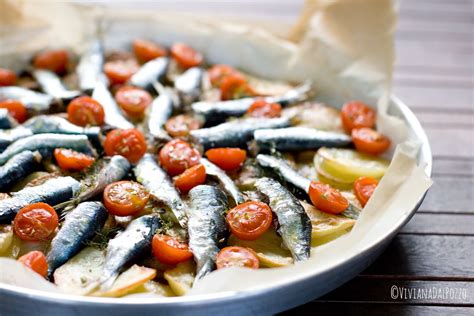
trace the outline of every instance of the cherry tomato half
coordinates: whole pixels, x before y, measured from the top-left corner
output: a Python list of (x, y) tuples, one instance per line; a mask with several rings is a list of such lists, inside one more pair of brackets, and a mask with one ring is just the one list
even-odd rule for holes
[(165, 123), (165, 128), (168, 134), (173, 137), (183, 137), (188, 135), (191, 130), (195, 130), (200, 128), (202, 124), (200, 120), (189, 115), (183, 114), (172, 117)]
[(54, 151), (54, 156), (59, 166), (62, 170), (69, 171), (81, 171), (91, 166), (94, 162), (95, 158), (79, 152), (70, 149), (56, 148)]
[(172, 58), (183, 68), (186, 69), (197, 66), (203, 62), (203, 56), (198, 52), (191, 47), (183, 43), (176, 43), (172, 45), (170, 50)]
[(165, 235), (156, 234), (153, 238), (152, 243), (152, 252), (156, 259), (163, 263), (172, 265), (189, 260), (193, 257), (193, 253), (189, 249), (188, 244), (181, 242), (175, 238)]
[(214, 148), (206, 151), (206, 155), (209, 160), (218, 166), (222, 169), (228, 171), (235, 170), (241, 167), (246, 159), (247, 154), (246, 151), (239, 148)]
[(16, 74), (16, 73), (8, 69), (2, 68), (0, 68), (0, 86), (8, 86), (15, 85), (17, 79)]
[(197, 149), (193, 148), (190, 144), (182, 140), (174, 139), (165, 144), (161, 150), (159, 154), (159, 160), (162, 167), (166, 170), (169, 175), (174, 176), (183, 173), (187, 169), (198, 164), (201, 158), (201, 156)]
[(45, 203), (39, 202), (23, 207), (15, 216), (13, 225), (15, 234), (22, 240), (31, 241), (41, 241), (47, 239), (55, 230), (58, 226), (58, 216), (53, 207)]
[(196, 186), (202, 184), (206, 181), (206, 172), (205, 168), (202, 164), (198, 164), (186, 170), (175, 179), (175, 185), (181, 193), (186, 193)]
[(312, 181), (310, 185), (309, 192), (310, 199), (313, 205), (321, 211), (326, 212), (332, 214), (338, 214), (344, 211), (349, 205), (348, 200), (337, 190), (324, 183)]
[(216, 261), (217, 269), (220, 269), (230, 267), (245, 267), (253, 269), (259, 269), (259, 261), (257, 257), (253, 251), (247, 248), (234, 246), (224, 248), (217, 254)]
[(375, 190), (378, 184), (378, 180), (375, 179), (370, 177), (359, 177), (354, 183), (354, 191), (357, 198), (363, 207), (364, 206), (365, 206)]
[(39, 251), (31, 251), (23, 255), (17, 260), (27, 267), (39, 274), (43, 277), (46, 277), (48, 272), (48, 264), (45, 256), (43, 252)]
[(104, 124), (105, 117), (105, 113), (103, 108), (101, 104), (92, 98), (87, 96), (82, 96), (77, 98), (76, 98), (69, 103), (67, 110), (68, 116), (68, 120), (75, 125), (84, 126), (90, 125), (99, 126)]
[(234, 75), (229, 75), (223, 78), (220, 85), (221, 99), (224, 100), (238, 99), (255, 95), (255, 91), (250, 87), (246, 79), (242, 75), (238, 74), (232, 74)]
[(260, 100), (257, 100), (251, 105), (247, 111), (247, 116), (261, 118), (259, 117), (271, 118), (280, 117), (282, 108), (280, 104), (276, 103), (269, 103), (262, 99), (258, 99)]
[(9, 113), (17, 122), (21, 123), (25, 121), (27, 119), (28, 115), (26, 107), (24, 106), (22, 102), (15, 100), (2, 100), (4, 101), (0, 101), (0, 108), (2, 108), (7, 109)]
[(390, 140), (386, 137), (380, 133), (370, 128), (359, 128), (352, 130), (352, 139), (355, 147), (358, 151), (369, 154), (374, 155), (378, 155), (384, 153), (390, 146)]
[(106, 62), (104, 65), (104, 72), (112, 84), (121, 84), (126, 83), (133, 74), (138, 71), (139, 67), (138, 63), (132, 59), (127, 60), (117, 60)]
[(37, 68), (49, 70), (58, 74), (63, 74), (66, 72), (66, 68), (69, 60), (68, 53), (66, 50), (52, 50), (48, 51), (41, 52), (36, 55), (33, 60), (33, 65)]
[(133, 40), (133, 50), (136, 57), (140, 62), (144, 63), (156, 58), (166, 56), (167, 54), (166, 49), (157, 44), (150, 41), (139, 39)]
[(130, 181), (119, 181), (107, 185), (103, 193), (103, 201), (105, 206), (110, 214), (118, 216), (127, 216), (135, 214), (143, 210), (149, 199), (149, 193), (144, 186), (136, 182)]
[(355, 128), (367, 127), (371, 128), (374, 127), (376, 115), (375, 111), (365, 104), (357, 101), (345, 103), (341, 110), (341, 118), (342, 124), (345, 130), (349, 133)]
[(231, 75), (240, 74), (237, 70), (232, 67), (228, 65), (224, 65), (218, 64), (219, 65), (215, 65), (208, 69), (207, 74), (208, 72), (209, 79), (211, 83), (214, 87), (219, 87), (221, 84), (223, 79), (227, 76)]
[(145, 139), (142, 133), (136, 129), (132, 128), (133, 129), (116, 129), (108, 133), (104, 142), (104, 150), (107, 156), (120, 155), (126, 158), (132, 163), (137, 163), (146, 152), (147, 148), (147, 144)]
[(255, 240), (265, 232), (270, 226), (272, 222), (272, 212), (269, 206), (264, 203), (256, 201), (251, 201), (236, 206), (229, 211), (226, 217), (228, 223), (231, 231), (237, 238), (244, 240)]
[(146, 91), (140, 88), (129, 86), (124, 86), (117, 91), (115, 95), (115, 99), (124, 112), (126, 112), (129, 116), (137, 118), (143, 115), (147, 107), (151, 104), (152, 100), (152, 96)]

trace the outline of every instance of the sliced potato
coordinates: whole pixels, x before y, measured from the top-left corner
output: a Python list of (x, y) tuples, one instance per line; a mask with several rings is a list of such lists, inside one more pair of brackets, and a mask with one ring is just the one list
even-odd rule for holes
[(282, 247), (282, 238), (276, 234), (276, 232), (271, 226), (264, 234), (257, 239), (252, 241), (241, 240), (232, 235), (230, 237), (228, 243), (231, 246), (238, 246), (250, 248), (255, 251), (260, 262), (260, 265), (266, 267), (280, 267), (289, 265), (293, 263), (293, 260), (290, 251)]
[(315, 169), (317, 173), (317, 179), (321, 182), (330, 185), (330, 186), (340, 190), (351, 190), (353, 187), (353, 182), (343, 182), (342, 180), (335, 178), (332, 176), (326, 173), (322, 170), (320, 166), (320, 162), (322, 161), (322, 157), (319, 157), (315, 158)]
[(327, 235), (326, 235), (315, 240), (314, 238), (312, 241), (312, 247), (315, 247), (320, 246), (336, 239), (343, 235), (344, 235), (350, 231), (351, 230), (341, 230), (334, 233)]
[(292, 89), (294, 87), (283, 81), (270, 80), (266, 80), (262, 78), (255, 77), (246, 73), (244, 73), (251, 87), (256, 91), (258, 95), (281, 95)]
[(283, 109), (283, 116), (293, 117), (294, 125), (308, 127), (326, 131), (340, 132), (344, 134), (340, 118), (340, 114), (337, 109), (318, 103), (306, 103), (304, 104), (290, 107)]
[(164, 274), (164, 278), (168, 281), (169, 285), (173, 291), (176, 295), (181, 296), (185, 295), (191, 288), (194, 282), (195, 276), (196, 267), (193, 260), (189, 260), (178, 264), (175, 268), (167, 270)]
[(132, 291), (127, 294), (131, 294), (150, 293), (160, 296), (167, 297), (175, 296), (175, 294), (169, 285), (164, 284), (156, 281), (150, 280), (139, 286)]
[(73, 294), (84, 295), (90, 294), (98, 285), (98, 280), (100, 279), (105, 261), (105, 251), (91, 247), (87, 247), (80, 252), (59, 268), (54, 273), (54, 282), (59, 288), (65, 292)]
[(1, 255), (5, 254), (12, 244), (13, 238), (13, 232), (12, 225), (1, 225), (0, 228), (0, 255)]
[(129, 293), (133, 291), (155, 277), (156, 275), (156, 270), (154, 269), (136, 265), (134, 265), (124, 272), (120, 274), (110, 287), (105, 291), (100, 291), (92, 293), (93, 296), (112, 297), (119, 297)]

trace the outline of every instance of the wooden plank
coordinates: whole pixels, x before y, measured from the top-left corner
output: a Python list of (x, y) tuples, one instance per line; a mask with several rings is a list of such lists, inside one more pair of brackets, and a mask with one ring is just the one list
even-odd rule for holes
[(399, 233), (410, 234), (422, 234), (451, 235), (474, 235), (474, 214), (470, 215), (456, 214), (445, 214), (423, 213), (416, 213), (413, 217), (402, 229)]
[(473, 202), (474, 198), (474, 182), (473, 178), (463, 177), (442, 177), (434, 176), (433, 178), (434, 182), (432, 186), (429, 190), (423, 203), (420, 207), (419, 211), (423, 212), (461, 213), (466, 214), (474, 214), (474, 206)]
[(469, 129), (474, 129), (474, 111), (470, 112), (457, 113), (453, 113), (450, 111), (423, 111), (423, 109), (415, 109), (415, 114), (421, 123), (423, 127), (433, 128), (431, 129), (440, 128)]
[(474, 176), (474, 161), (465, 159), (454, 159), (438, 157), (433, 160), (433, 176), (437, 177), (439, 176), (443, 176), (458, 177), (456, 176), (465, 177), (470, 177)]
[(426, 125), (425, 130), (428, 136), (432, 150), (433, 156), (449, 156), (469, 158), (474, 158), (474, 142), (472, 130), (454, 127), (447, 129), (440, 129), (435, 127), (427, 126)]
[(468, 89), (449, 89), (448, 93), (446, 89), (429, 87), (419, 87), (399, 86), (395, 85), (393, 90), (395, 94), (400, 98), (410, 107), (416, 109), (444, 109), (445, 111), (456, 110), (473, 110), (473, 98), (472, 91)]

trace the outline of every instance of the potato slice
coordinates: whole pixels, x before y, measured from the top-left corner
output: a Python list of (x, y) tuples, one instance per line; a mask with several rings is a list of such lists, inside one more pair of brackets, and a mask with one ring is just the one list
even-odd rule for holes
[(320, 246), (336, 239), (343, 235), (344, 235), (350, 231), (351, 230), (341, 230), (331, 234), (315, 239), (312, 240), (312, 247), (315, 247)]
[(160, 296), (166, 297), (170, 297), (175, 296), (175, 294), (169, 285), (164, 284), (156, 281), (150, 280), (139, 286), (132, 291), (127, 294), (132, 294), (151, 293)]
[(129, 293), (141, 286), (156, 276), (156, 270), (154, 269), (136, 265), (134, 265), (124, 272), (120, 274), (110, 287), (110, 288), (105, 291), (94, 292), (91, 296), (112, 297), (119, 297)]
[(353, 182), (344, 182), (341, 180), (333, 177), (333, 176), (326, 173), (321, 169), (320, 165), (322, 161), (322, 157), (318, 157), (316, 158), (315, 159), (315, 167), (317, 174), (317, 179), (321, 182), (330, 185), (330, 186), (340, 190), (351, 190), (353, 187)]
[(98, 285), (98, 281), (102, 274), (103, 267), (105, 262), (105, 251), (91, 247), (87, 247), (80, 252), (59, 268), (54, 273), (54, 282), (62, 291), (73, 294), (84, 295), (90, 294)]
[(326, 131), (328, 131), (344, 133), (340, 118), (340, 114), (338, 110), (320, 103), (304, 103), (304, 104), (288, 107), (283, 110), (283, 116), (292, 117), (294, 125), (308, 127)]
[(276, 234), (274, 228), (270, 227), (265, 233), (256, 240), (250, 241), (241, 240), (232, 235), (230, 237), (228, 243), (231, 246), (238, 246), (250, 248), (255, 251), (260, 262), (260, 265), (266, 267), (280, 267), (289, 265), (293, 263), (293, 260), (290, 251), (282, 247), (282, 238)]
[(1, 225), (0, 228), (0, 255), (4, 255), (10, 247), (12, 245), (13, 237), (13, 232), (12, 225)]
[(164, 278), (168, 281), (169, 285), (173, 291), (176, 295), (181, 296), (185, 295), (191, 288), (194, 282), (196, 268), (195, 264), (193, 260), (189, 260), (178, 264), (175, 268), (167, 270), (164, 274)]

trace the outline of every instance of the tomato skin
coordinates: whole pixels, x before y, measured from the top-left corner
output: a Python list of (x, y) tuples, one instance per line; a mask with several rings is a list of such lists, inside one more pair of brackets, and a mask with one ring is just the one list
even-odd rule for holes
[(217, 269), (220, 269), (230, 267), (245, 267), (253, 269), (259, 269), (259, 261), (255, 253), (251, 249), (242, 247), (234, 246), (222, 248), (216, 258)]
[(175, 185), (181, 193), (186, 193), (196, 186), (205, 183), (206, 179), (206, 172), (205, 168), (202, 164), (198, 164), (186, 170), (175, 179)]
[(358, 151), (369, 154), (374, 155), (379, 155), (385, 152), (389, 148), (391, 143), (389, 139), (380, 133), (370, 128), (359, 128), (352, 130), (352, 139), (355, 147)]
[(58, 226), (58, 216), (53, 207), (45, 203), (39, 202), (24, 207), (15, 215), (13, 226), (15, 234), (22, 240), (31, 241), (39, 241), (47, 239), (56, 229)]
[(281, 105), (277, 103), (269, 103), (262, 99), (258, 99), (260, 100), (257, 100), (251, 105), (247, 111), (247, 116), (261, 118), (261, 117), (268, 118), (273, 118), (280, 117), (282, 109)]
[(310, 185), (309, 192), (310, 199), (313, 205), (321, 211), (332, 214), (338, 214), (344, 211), (349, 205), (348, 200), (337, 190), (324, 183), (312, 181)]
[(2, 108), (7, 109), (10, 115), (19, 123), (23, 123), (28, 117), (27, 109), (26, 108), (22, 102), (15, 100), (2, 100), (4, 101), (0, 101), (0, 108)]
[(140, 62), (144, 63), (156, 58), (166, 56), (168, 51), (159, 45), (147, 40), (137, 39), (132, 43), (134, 53), (136, 57)]
[(138, 71), (139, 67), (135, 60), (116, 60), (114, 61), (110, 61), (105, 63), (103, 69), (104, 67), (104, 72), (112, 84), (122, 84), (126, 83), (133, 74)]
[(118, 216), (127, 216), (135, 214), (144, 209), (149, 199), (150, 194), (145, 188), (145, 187), (138, 183), (133, 181), (119, 181), (110, 184), (104, 189), (103, 198), (104, 205), (110, 214)]
[(132, 128), (133, 129), (117, 129), (113, 130), (107, 134), (104, 143), (104, 150), (107, 156), (120, 155), (124, 157), (132, 163), (137, 163), (146, 152), (147, 148), (147, 144), (145, 139), (142, 133), (136, 129)]
[(376, 112), (364, 103), (356, 101), (345, 103), (341, 110), (341, 118), (342, 124), (346, 132), (349, 133), (355, 128), (360, 128), (365, 127), (372, 128), (375, 126)]
[(266, 232), (271, 225), (272, 221), (272, 212), (270, 207), (264, 203), (256, 201), (251, 201), (236, 206), (229, 211), (226, 217), (228, 223), (231, 231), (237, 238), (244, 240), (255, 240), (265, 232)]
[(175, 238), (165, 235), (157, 234), (153, 236), (152, 245), (152, 252), (156, 259), (161, 262), (167, 264), (173, 265), (190, 260), (193, 256), (193, 253), (189, 249), (188, 245), (179, 241)]
[(43, 252), (39, 251), (30, 251), (24, 255), (19, 258), (18, 261), (20, 262), (43, 277), (46, 277), (48, 272), (48, 264), (45, 256)]
[(376, 188), (378, 184), (378, 180), (375, 179), (370, 177), (361, 177), (355, 181), (354, 184), (354, 190), (356, 197), (359, 201), (363, 207), (364, 207), (372, 195)]
[(200, 65), (203, 61), (203, 56), (198, 52), (191, 47), (183, 43), (176, 43), (171, 46), (170, 52), (173, 59), (178, 63), (180, 67), (186, 69)]
[(182, 140), (174, 139), (165, 144), (160, 151), (159, 156), (159, 160), (161, 165), (167, 172), (171, 176), (175, 176), (182, 173), (187, 169), (198, 164), (201, 158), (201, 156), (198, 150), (194, 148), (188, 143)]
[(165, 129), (170, 136), (175, 137), (184, 137), (188, 135), (191, 130), (195, 130), (200, 128), (202, 124), (200, 120), (191, 116), (185, 114), (181, 114), (173, 117), (168, 120), (165, 124)]
[(246, 151), (242, 149), (238, 148), (214, 148), (206, 151), (206, 155), (209, 160), (218, 166), (222, 169), (226, 171), (230, 171), (238, 169), (241, 167), (246, 159), (247, 155)]
[(255, 91), (250, 87), (246, 79), (240, 74), (229, 75), (224, 77), (221, 82), (220, 86), (221, 98), (223, 100), (229, 100), (242, 98), (256, 95), (255, 94)]
[(208, 72), (209, 79), (211, 83), (214, 87), (219, 87), (221, 84), (223, 79), (229, 75), (233, 75), (240, 74), (237, 70), (232, 67), (228, 65), (220, 64), (216, 65), (215, 65), (208, 69), (207, 74)]
[(145, 111), (152, 101), (152, 96), (146, 91), (140, 88), (129, 86), (124, 86), (117, 91), (115, 95), (115, 99), (118, 104), (127, 115), (136, 118), (143, 116)]
[(8, 86), (15, 85), (17, 78), (16, 73), (8, 69), (2, 68), (0, 68), (0, 86)]
[(68, 120), (72, 123), (79, 126), (85, 126), (90, 125), (99, 126), (104, 124), (105, 118), (105, 113), (103, 108), (101, 104), (92, 98), (87, 96), (82, 96), (72, 100), (69, 104), (67, 110), (68, 116)]
[(69, 149), (56, 148), (54, 151), (54, 156), (59, 166), (62, 170), (69, 171), (81, 171), (91, 166), (94, 162), (95, 158), (73, 150)]
[(69, 60), (68, 52), (65, 50), (51, 50), (49, 51), (44, 51), (39, 53), (34, 57), (33, 62), (34, 67), (42, 69), (49, 70), (58, 74), (63, 74), (66, 72), (66, 68)]

